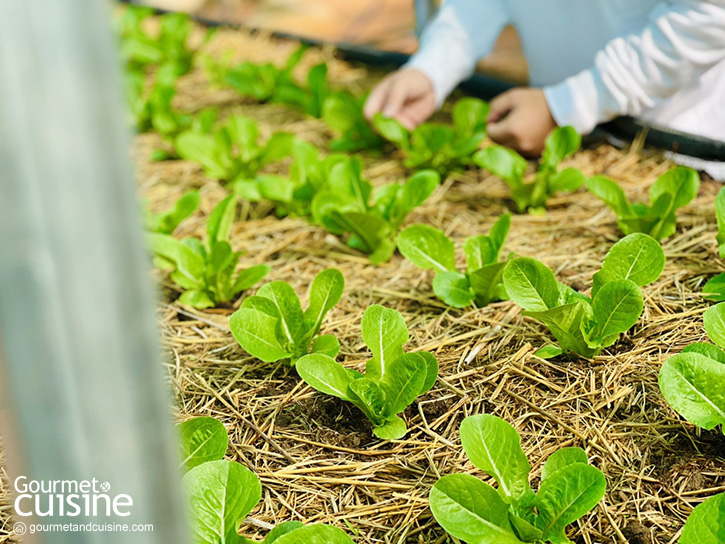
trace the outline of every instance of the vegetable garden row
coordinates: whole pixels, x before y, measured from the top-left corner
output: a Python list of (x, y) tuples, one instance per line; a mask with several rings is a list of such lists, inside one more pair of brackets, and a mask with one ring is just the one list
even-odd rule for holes
[[(337, 89), (330, 73), (344, 63), (333, 59), (305, 68), (316, 51), (298, 48), (281, 63), (242, 61), (212, 47), (232, 31), (205, 34), (182, 15), (152, 16), (144, 9), (125, 9), (118, 20), (130, 108), (136, 130), (150, 133), (137, 142), (148, 243), (165, 290), (160, 322), (173, 359), (168, 363), (184, 422), (179, 425), (192, 527), (196, 543), (247, 542), (238, 532), (279, 544), (357, 542), (456, 542), (487, 543), (620, 541), (695, 544), (725, 543), (725, 303), (725, 275), (713, 275), (723, 263), (710, 253), (718, 243), (725, 258), (725, 189), (712, 202), (717, 186), (691, 170), (650, 159), (649, 203), (629, 201), (627, 193), (642, 197), (642, 182), (618, 184), (602, 174), (616, 171), (616, 164), (597, 165), (597, 150), (579, 151), (582, 139), (567, 126), (552, 132), (536, 168), (513, 151), (485, 140), (486, 102), (461, 97), (446, 116), (408, 132), (398, 122), (378, 116), (369, 124), (362, 115), (363, 93)], [(179, 107), (186, 81), (203, 97), (224, 96), (215, 106)], [(611, 150), (638, 178), (643, 170)], [(269, 130), (269, 118), (292, 130)]]
[[(300, 217), (340, 238), (375, 264), (388, 263), (396, 249), (417, 268), (435, 270), (431, 289), (444, 304), (453, 308), (481, 308), (493, 301), (512, 300), (526, 315), (545, 324), (554, 340), (532, 354), (543, 359), (593, 358), (612, 346), (641, 319), (649, 286), (661, 276), (666, 260), (660, 241), (676, 234), (677, 211), (698, 195), (700, 180), (697, 172), (680, 166), (666, 171), (651, 185), (649, 203), (630, 203), (621, 187), (604, 176), (586, 176), (580, 169), (559, 166), (580, 148), (580, 137), (567, 126), (551, 133), (537, 171), (527, 176), (528, 162), (510, 149), (493, 145), (484, 146), (487, 105), (478, 99), (462, 98), (453, 106), (450, 124), (431, 121), (409, 132), (394, 120), (377, 116), (370, 126), (362, 115), (363, 97), (330, 88), (325, 62), (312, 66), (301, 84), (292, 74), (306, 48), (296, 50), (282, 68), (248, 61), (232, 67), (209, 56), (200, 58), (211, 85), (227, 85), (253, 101), (281, 103), (323, 120), (335, 135), (329, 154), (283, 130), (261, 139), (257, 121), (241, 115), (220, 116), (217, 109), (205, 108), (193, 115), (179, 113), (172, 104), (175, 81), (195, 64), (195, 53), (187, 48), (188, 19), (175, 15), (161, 17), (161, 34), (153, 37), (144, 30), (145, 13), (128, 9), (121, 20), (122, 48), (131, 76), (131, 102), (137, 128), (153, 128), (166, 139), (152, 160), (182, 159), (198, 163), (206, 176), (231, 192), (208, 214), (205, 239), (173, 237), (174, 230), (199, 206), (199, 192), (185, 193), (168, 212), (149, 216), (149, 243), (159, 265), (181, 293), (176, 303), (202, 309), (232, 304), (235, 309), (229, 319), (230, 332), (245, 352), (264, 363), (288, 363), (311, 388), (354, 405), (370, 421), (375, 436), (382, 440), (403, 440), (408, 430), (402, 412), (436, 385), (440, 366), (433, 352), (402, 349), (411, 340), (404, 317), (397, 310), (373, 303), (364, 310), (358, 335), (372, 354), (362, 373), (335, 360), (342, 348), (336, 335), (323, 333), (327, 315), (343, 297), (345, 280), (338, 268), (322, 269), (310, 283), (305, 310), (294, 288), (284, 280), (264, 283), (253, 296), (245, 294), (271, 271), (265, 263), (237, 270), (242, 253), (233, 251), (230, 236), (240, 201), (271, 203), (277, 217)], [(567, 542), (566, 528), (593, 509), (605, 495), (606, 477), (589, 463), (586, 451), (573, 446), (556, 449), (541, 467), (537, 493), (529, 483), (531, 467), (515, 428), (495, 415), (479, 414), (462, 419), (459, 439), (471, 463), (496, 481), (496, 488), (468, 474), (442, 475), (429, 491), (430, 508), (436, 521), (453, 537), (469, 542)], [(585, 187), (613, 210), (624, 238), (612, 245), (592, 279), (590, 297), (557, 280), (554, 272), (532, 257), (503, 253), (512, 218), (507, 212), (499, 218), (487, 234), (469, 237), (463, 245), (466, 273), (457, 271), (455, 243), (442, 230), (423, 224), (403, 227), (409, 215), (434, 193), (449, 173), (478, 165), (507, 183), (518, 213), (544, 214), (550, 198)], [(259, 479), (241, 464), (222, 460), (227, 449), (226, 430), (215, 419), (197, 418), (181, 424), (187, 471), (184, 481), (190, 497), (193, 528), (198, 542), (235, 541), (239, 525), (261, 499)], [(682, 417), (709, 431), (725, 422), (725, 305), (713, 305), (703, 315), (703, 325), (712, 343), (695, 342), (665, 360), (658, 377), (661, 394)], [(722, 542), (725, 528), (725, 495), (717, 495), (702, 503), (689, 518), (679, 542)], [(404, 183), (373, 184), (365, 178), (363, 160), (351, 152), (379, 152), (392, 143), (410, 174)], [(337, 527), (293, 521), (277, 525), (264, 542), (349, 542), (351, 537)], [(722, 275), (703, 287), (708, 300), (724, 300)], [(716, 200), (720, 240), (725, 237), (725, 191)], [(288, 162), (287, 174), (268, 173), (271, 164)], [(147, 54), (157, 43), (160, 59)]]

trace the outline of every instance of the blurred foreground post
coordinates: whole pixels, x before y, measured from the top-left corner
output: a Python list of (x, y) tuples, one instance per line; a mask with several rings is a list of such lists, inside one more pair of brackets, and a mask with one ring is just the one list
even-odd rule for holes
[[(169, 415), (169, 399), (160, 362), (150, 283), (129, 156), (129, 140), (124, 121), (119, 62), (106, 1), (0, 0), (0, 351), (0, 420), (10, 420), (15, 432), (7, 450), (12, 454), (10, 480), (26, 475), (24, 482), (56, 480), (77, 481), (97, 479), (98, 493), (129, 495), (134, 505), (121, 508), (130, 516), (106, 515), (103, 499), (96, 514), (83, 508), (78, 516), (59, 515), (57, 498), (52, 516), (14, 517), (17, 523), (152, 524), (142, 532), (47, 532), (27, 537), (27, 542), (82, 544), (89, 543), (186, 544), (186, 528), (182, 513), (175, 438)], [(42, 510), (47, 511), (48, 497), (41, 493)], [(34, 509), (32, 500), (22, 502), (26, 510)]]

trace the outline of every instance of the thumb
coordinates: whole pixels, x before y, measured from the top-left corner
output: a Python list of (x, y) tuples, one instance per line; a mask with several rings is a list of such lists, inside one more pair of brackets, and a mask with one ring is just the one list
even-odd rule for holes
[(502, 119), (513, 109), (514, 101), (513, 93), (511, 91), (507, 91), (494, 98), (490, 103), (490, 108), (487, 120), (488, 123), (497, 123)]

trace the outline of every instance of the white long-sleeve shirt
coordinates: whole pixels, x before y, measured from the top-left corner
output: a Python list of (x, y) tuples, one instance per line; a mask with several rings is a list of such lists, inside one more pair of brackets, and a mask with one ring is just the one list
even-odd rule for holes
[(423, 32), (419, 49), (407, 65), (419, 69), (431, 78), (439, 105), (458, 83), (473, 74), (477, 60), (489, 54), (502, 29), (510, 23), (517, 28), (529, 66), (531, 85), (543, 87), (553, 117), (560, 126), (569, 125), (584, 134), (591, 132), (596, 125), (622, 115), (630, 115), (685, 132), (725, 141), (725, 0), (448, 0)]

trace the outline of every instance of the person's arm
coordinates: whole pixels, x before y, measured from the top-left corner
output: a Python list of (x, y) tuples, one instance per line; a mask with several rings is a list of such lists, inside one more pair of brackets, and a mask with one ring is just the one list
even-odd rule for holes
[(423, 30), (418, 51), (403, 68), (417, 68), (431, 80), (435, 94), (436, 104), (439, 107), (454, 88), (462, 81), (471, 76), (474, 72), (477, 61), (491, 53), (497, 39), (509, 21), (509, 15), (503, 0), (448, 0), (442, 6), (434, 18)]
[(448, 0), (423, 31), (418, 52), (399, 70), (389, 75), (379, 83), (371, 93), (365, 105), (364, 113), (369, 120), (378, 112), (396, 119), (410, 130), (430, 117), (457, 85), (473, 73), (477, 60), (490, 53), (499, 35), (508, 22), (508, 14), (503, 0)]
[(650, 15), (650, 23), (638, 34), (617, 38), (608, 43), (596, 56), (594, 66), (544, 90), (551, 113), (559, 126), (570, 125), (583, 134), (591, 132), (596, 125), (622, 115), (638, 116), (672, 95), (725, 59), (725, 0), (674, 0), (660, 3)]

